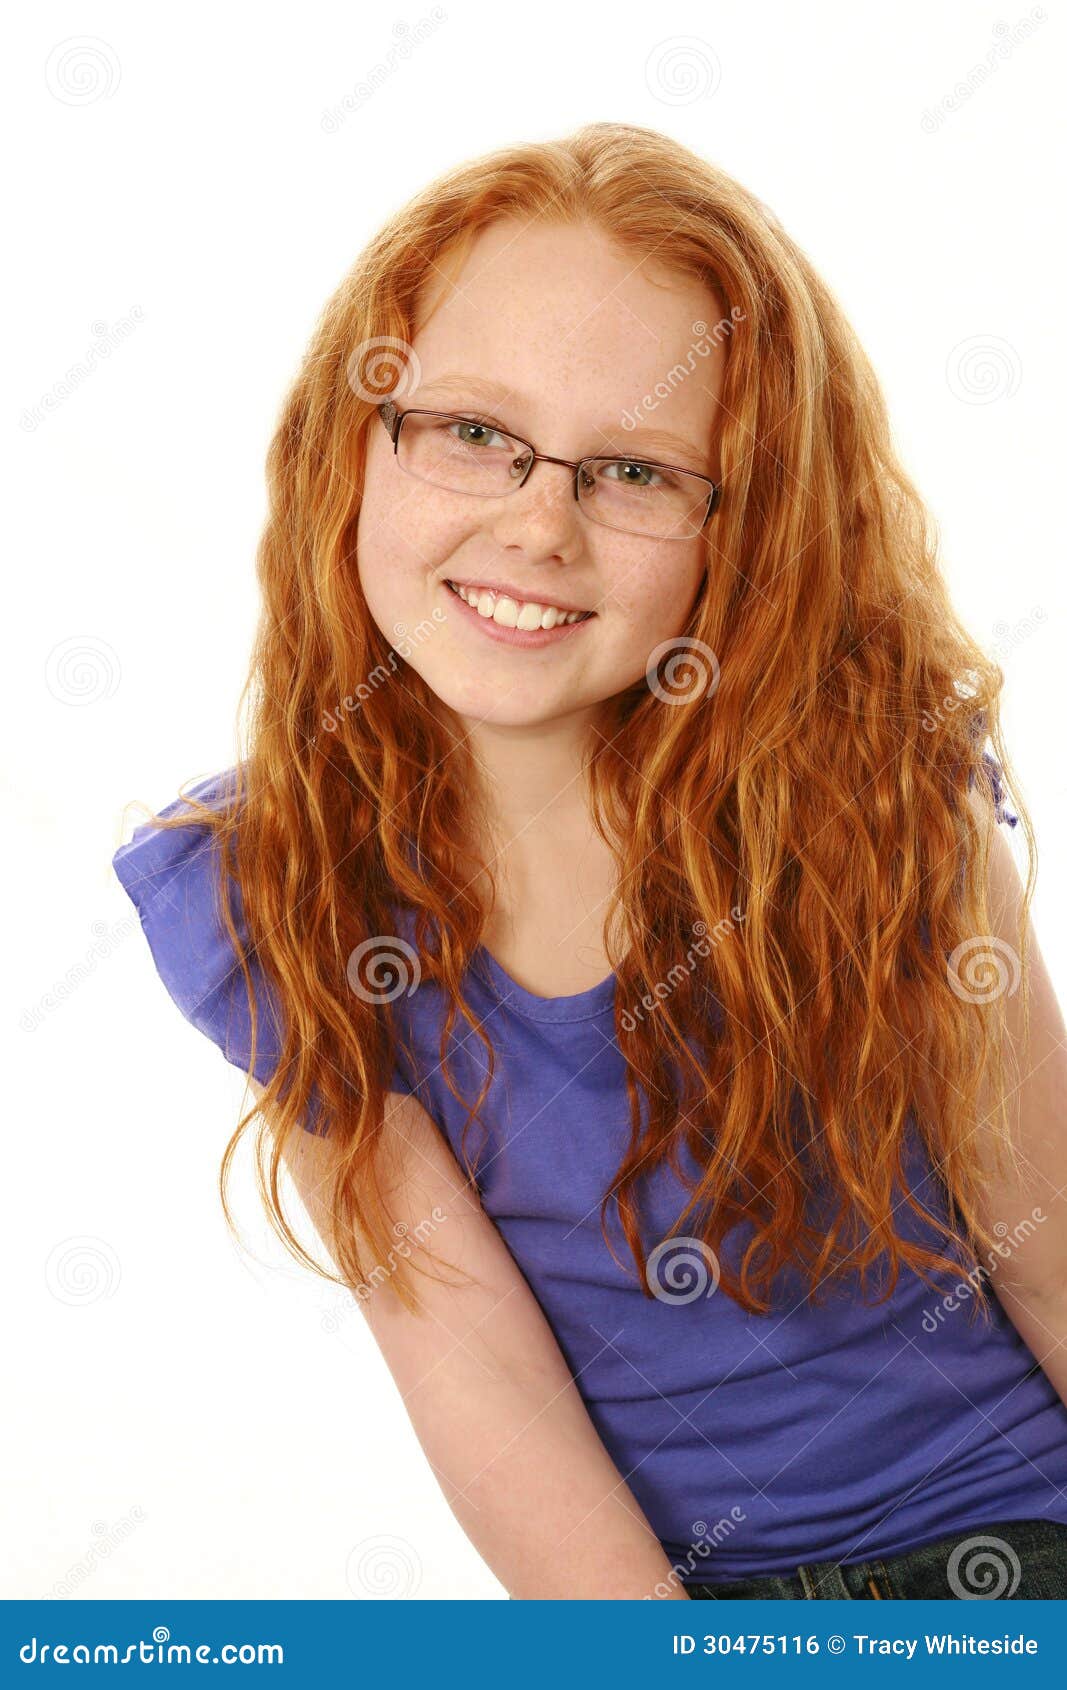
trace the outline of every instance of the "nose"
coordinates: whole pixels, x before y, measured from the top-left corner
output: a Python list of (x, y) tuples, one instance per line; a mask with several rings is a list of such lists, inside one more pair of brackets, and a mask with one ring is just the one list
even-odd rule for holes
[(562, 562), (571, 560), (582, 546), (582, 518), (575, 492), (575, 468), (560, 459), (537, 457), (524, 483), (496, 501), (484, 501), (495, 505), (490, 524), (494, 540), (502, 548), (518, 548), (532, 557), (552, 557)]

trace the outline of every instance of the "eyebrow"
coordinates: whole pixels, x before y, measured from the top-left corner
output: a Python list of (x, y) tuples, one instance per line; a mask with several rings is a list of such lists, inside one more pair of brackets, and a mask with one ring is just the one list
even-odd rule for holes
[[(469, 393), (482, 396), (492, 403), (529, 405), (528, 397), (507, 384), (457, 371), (448, 371), (420, 385), (419, 398), (424, 387), (431, 392), (439, 390), (443, 393)], [(689, 467), (699, 468), (700, 473), (709, 474), (708, 456), (689, 440), (670, 431), (649, 428), (640, 423), (633, 431), (628, 431), (629, 438), (635, 441), (639, 438), (650, 450), (661, 450), (689, 460)], [(500, 417), (487, 415), (486, 419), (507, 432), (514, 426)], [(620, 445), (612, 448), (612, 455), (628, 455)], [(607, 455), (606, 448), (603, 454), (594, 453), (589, 455)]]

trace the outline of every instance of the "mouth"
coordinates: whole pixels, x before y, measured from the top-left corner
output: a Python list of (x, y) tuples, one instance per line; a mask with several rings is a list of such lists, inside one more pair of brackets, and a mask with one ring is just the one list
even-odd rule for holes
[(531, 598), (523, 598), (486, 585), (445, 580), (446, 587), (482, 619), (499, 627), (523, 633), (547, 632), (561, 626), (574, 626), (595, 616), (595, 611), (562, 606)]

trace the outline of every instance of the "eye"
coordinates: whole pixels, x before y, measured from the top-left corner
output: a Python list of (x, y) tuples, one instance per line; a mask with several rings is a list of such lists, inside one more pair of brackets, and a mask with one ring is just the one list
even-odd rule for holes
[(456, 430), (461, 431), (453, 436), (462, 444), (473, 447), (485, 447), (489, 445), (489, 437), (493, 437), (507, 447), (511, 445), (510, 439), (501, 433), (491, 425), (474, 419), (456, 417), (444, 425), (447, 432), (452, 433)]
[[(604, 464), (601, 473), (616, 481), (622, 486), (639, 490), (651, 486), (650, 477), (658, 476), (661, 484), (667, 484), (671, 479), (665, 472), (652, 465), (633, 460), (618, 460), (611, 460)], [(636, 474), (610, 475), (610, 471), (636, 472)]]

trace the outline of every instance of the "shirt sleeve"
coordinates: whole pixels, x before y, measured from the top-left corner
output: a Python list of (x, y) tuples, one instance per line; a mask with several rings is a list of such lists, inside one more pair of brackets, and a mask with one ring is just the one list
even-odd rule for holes
[[(283, 1022), (278, 1002), (254, 953), (246, 954), (257, 1012), (256, 1068), (251, 1068), (251, 1019), (245, 978), (222, 917), (222, 878), (216, 836), (204, 823), (192, 822), (188, 826), (163, 829), (146, 823), (136, 828), (131, 839), (111, 857), (115, 874), (137, 910), (154, 966), (173, 1002), (187, 1020), (218, 1046), (227, 1060), (266, 1086), (280, 1061)], [(190, 788), (190, 795), (209, 805), (223, 795), (229, 771)], [(231, 878), (233, 920), (243, 945), (249, 943), (239, 887)], [(399, 1052), (388, 1088), (406, 1094), (415, 1091)], [(321, 1113), (313, 1091), (309, 1117), (301, 1121), (306, 1130), (321, 1133)], [(190, 808), (178, 798), (159, 813), (166, 818)]]
[[(1002, 769), (997, 759), (988, 752), (983, 752), (983, 759), (994, 801), (995, 818), (998, 823), (1014, 827), (1018, 824), (1019, 817), (1008, 805), (1006, 800)], [(974, 784), (974, 773), (972, 769), (969, 786)]]

